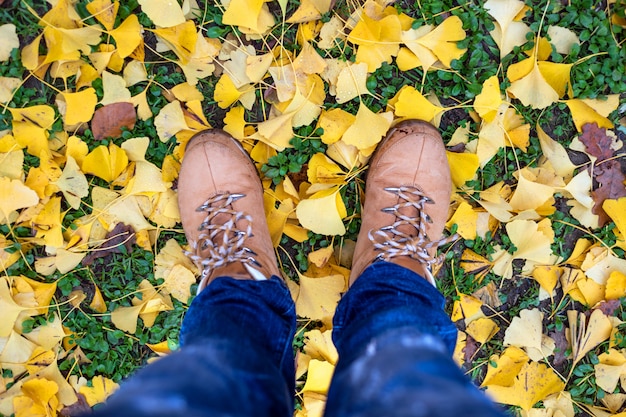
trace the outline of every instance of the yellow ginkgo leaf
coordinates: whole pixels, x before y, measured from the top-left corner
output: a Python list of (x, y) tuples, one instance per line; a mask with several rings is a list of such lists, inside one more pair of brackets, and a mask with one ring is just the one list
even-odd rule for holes
[[(163, 28), (152, 30), (177, 56), (183, 64), (187, 64), (191, 59), (197, 44), (198, 34), (194, 21), (188, 20), (172, 26), (172, 27)], [(146, 0), (146, 3), (151, 2), (151, 0)], [(158, 1), (153, 3), (158, 4)]]
[(351, 100), (363, 94), (369, 94), (366, 84), (368, 71), (367, 64), (365, 63), (359, 63), (357, 64), (349, 64), (340, 70), (337, 80), (336, 87), (336, 97), (337, 103), (341, 104)]
[(463, 23), (458, 16), (450, 16), (432, 31), (417, 40), (417, 42), (431, 50), (446, 68), (450, 68), (451, 61), (459, 58), (465, 53), (466, 49), (459, 49), (456, 43), (466, 38), (466, 34), (463, 28)]
[(114, 38), (117, 46), (117, 52), (120, 58), (125, 58), (132, 54), (135, 49), (143, 42), (142, 33), (142, 28), (138, 20), (137, 15), (131, 14), (115, 29), (110, 31), (110, 35)]
[(537, 134), (543, 154), (550, 162), (556, 173), (561, 176), (567, 181), (572, 178), (573, 173), (576, 167), (571, 161), (565, 148), (559, 143), (546, 134), (538, 123), (536, 127), (537, 131)]
[(31, 220), (31, 225), (34, 230), (36, 230), (36, 237), (44, 239), (47, 245), (54, 247), (61, 247), (63, 243), (62, 227), (61, 223), (62, 219), (61, 210), (61, 197), (52, 197), (43, 206), (42, 210)]
[(40, 157), (41, 152), (50, 153), (48, 142), (48, 130), (55, 121), (55, 113), (52, 107), (45, 105), (38, 105), (29, 107), (16, 109), (8, 108), (13, 118), (12, 125), (12, 132), (16, 141), (22, 148), (26, 148), (28, 153), (35, 156)]
[(546, 61), (539, 61), (537, 64), (540, 71), (543, 77), (557, 93), (562, 98), (569, 90), (569, 97), (573, 96), (570, 78), (570, 73), (571, 69), (574, 64), (555, 63)]
[(506, 346), (515, 346), (520, 348), (541, 350), (542, 344), (542, 325), (543, 315), (540, 310), (535, 308), (531, 310), (525, 309), (521, 311), (518, 317), (514, 317), (506, 331), (503, 343)]
[(97, 102), (96, 90), (90, 87), (81, 91), (72, 93), (67, 92), (61, 93), (61, 95), (65, 103), (63, 115), (64, 115), (64, 121), (66, 125), (74, 125), (81, 123), (89, 122), (93, 116)]
[(536, 62), (530, 73), (522, 78), (511, 83), (507, 91), (512, 94), (522, 102), (525, 106), (529, 106), (535, 109), (542, 109), (550, 105), (559, 99), (559, 95), (546, 80), (541, 72)]
[(341, 139), (346, 130), (355, 122), (355, 116), (341, 109), (337, 108), (335, 109), (327, 110), (323, 110), (318, 121), (320, 127), (324, 129), (324, 132), (321, 136), (322, 141), (326, 144), (331, 144), (336, 142)]
[(332, 8), (332, 1), (328, 0), (305, 0), (300, 3), (298, 8), (287, 20), (288, 23), (303, 23), (318, 20)]
[(110, 0), (94, 0), (93, 2), (87, 3), (85, 7), (91, 14), (94, 17), (104, 26), (106, 30), (112, 30), (113, 28), (119, 7), (119, 2), (115, 1), (113, 2)]
[(594, 309), (587, 323), (587, 318), (584, 313), (573, 310), (568, 310), (567, 315), (569, 323), (570, 342), (572, 347), (573, 365), (577, 364), (588, 352), (609, 338), (611, 334), (612, 326), (610, 319), (599, 309)]
[(9, 102), (12, 98), (14, 92), (21, 86), (22, 82), (19, 78), (11, 77), (0, 77), (0, 103), (5, 103)]
[(437, 56), (430, 49), (419, 42), (420, 38), (433, 31), (434, 26), (430, 25), (423, 25), (416, 29), (410, 29), (402, 32), (401, 37), (402, 41), (407, 48), (400, 48), (396, 62), (401, 70), (408, 70), (420, 66), (427, 72), (438, 60)]
[(162, 176), (161, 170), (153, 164), (146, 161), (137, 161), (135, 167), (135, 175), (131, 178), (125, 191), (125, 193), (129, 195), (136, 194), (152, 195), (155, 193), (162, 193), (168, 190), (171, 185), (164, 182)]
[(507, 278), (512, 277), (512, 261), (515, 259), (523, 259), (526, 261), (522, 270), (525, 273), (529, 273), (536, 264), (545, 264), (549, 263), (552, 252), (550, 247), (552, 240), (542, 232), (533, 220), (519, 220), (510, 221), (506, 226), (507, 233), (513, 244), (517, 249), (512, 255), (502, 248), (498, 250), (493, 255), (494, 263), (493, 272), (500, 276)]
[(65, 198), (72, 208), (78, 209), (81, 203), (81, 199), (89, 194), (89, 186), (85, 176), (72, 156), (68, 155), (67, 157), (67, 161), (62, 174), (56, 182), (56, 184), (63, 193)]
[(488, 385), (486, 389), (487, 394), (492, 397), (495, 401), (505, 404), (520, 406), (523, 410), (529, 410), (539, 401), (543, 400), (549, 395), (564, 390), (565, 384), (552, 369), (545, 365), (535, 362), (529, 362), (524, 365), (511, 386)]
[(309, 161), (307, 173), (309, 182), (313, 183), (334, 184), (340, 184), (344, 182), (346, 174), (342, 169), (325, 155), (322, 153), (314, 154)]
[(317, 278), (312, 278), (299, 273), (299, 285), (292, 281), (288, 284), (293, 298), (296, 305), (296, 311), (299, 316), (321, 321), (327, 325), (331, 326), (332, 318), (341, 294), (344, 290), (346, 281), (344, 276), (340, 274)]
[(264, 2), (263, 0), (231, 0), (223, 15), (222, 20), (223, 23), (228, 25), (239, 26), (250, 29), (256, 32), (260, 32), (259, 24), (259, 20)]
[(94, 284), (94, 293), (93, 298), (89, 306), (92, 310), (97, 312), (99, 313), (103, 313), (107, 311), (107, 307), (101, 292), (98, 286)]
[(101, 145), (96, 148), (85, 157), (83, 161), (82, 168), (83, 172), (94, 175), (108, 182), (115, 180), (124, 170), (127, 166), (129, 161), (125, 151), (121, 148), (111, 142), (108, 147)]
[(446, 224), (446, 226), (449, 230), (453, 225), (458, 225), (457, 232), (465, 239), (469, 239), (474, 240), (476, 237), (476, 226), (478, 215), (469, 204), (463, 201), (456, 210), (454, 214)]
[(555, 289), (556, 285), (559, 281), (559, 278), (563, 272), (562, 268), (555, 266), (538, 266), (532, 271), (532, 276), (548, 294), (552, 295), (553, 290)]
[(224, 130), (236, 139), (241, 140), (245, 137), (245, 130), (246, 122), (244, 118), (245, 113), (245, 109), (240, 106), (236, 106), (227, 112), (223, 120), (224, 124)]
[(466, 248), (461, 255), (460, 266), (464, 269), (467, 274), (474, 274), (478, 282), (481, 282), (483, 278), (484, 278), (491, 269), (493, 265), (489, 260), (479, 255), (473, 251)]
[(279, 151), (292, 146), (290, 143), (294, 136), (292, 125), (292, 121), (295, 114), (296, 113), (292, 112), (271, 118), (258, 124), (257, 127), (258, 131), (256, 135), (251, 137), (259, 139), (268, 145)]
[(29, 310), (29, 307), (23, 307), (17, 304), (13, 298), (9, 285), (8, 277), (0, 277), (0, 307), (2, 310), (3, 318), (0, 322), (0, 337), (4, 338), (10, 335), (18, 317), (23, 311)]
[(503, 101), (500, 89), (500, 85), (498, 77), (495, 75), (484, 81), (481, 93), (477, 95), (474, 101), (474, 108), (476, 111), (485, 121), (490, 122), (496, 117), (499, 108)]
[(394, 112), (399, 118), (416, 119), (430, 122), (440, 113), (445, 109), (434, 105), (429, 101), (418, 91), (414, 87), (408, 86), (404, 86), (397, 95), (397, 99)]
[(83, 386), (79, 389), (79, 393), (83, 395), (88, 405), (92, 407), (96, 404), (104, 402), (113, 392), (119, 388), (119, 385), (106, 377), (100, 375), (94, 377), (92, 380), (92, 386)]
[(0, 211), (2, 214), (2, 222), (5, 222), (9, 220), (9, 215), (14, 211), (19, 209), (36, 205), (39, 200), (37, 193), (18, 180), (5, 177), (0, 177), (0, 204)]
[(304, 349), (305, 353), (313, 359), (317, 359), (326, 361), (334, 365), (338, 359), (338, 353), (332, 341), (332, 330), (328, 330), (321, 332), (318, 328), (304, 333), (305, 342)]
[(622, 235), (622, 237), (626, 238), (626, 197), (622, 197), (616, 200), (612, 199), (606, 199), (602, 206), (603, 209), (606, 213), (614, 222), (618, 229)]
[(104, 71), (102, 74), (102, 81), (103, 97), (99, 104), (104, 105), (121, 102), (130, 102), (131, 96), (130, 92), (126, 87), (126, 82), (122, 76), (117, 75)]
[(500, 329), (495, 322), (491, 319), (482, 317), (472, 321), (467, 325), (466, 329), (466, 333), (479, 343), (483, 344), (489, 341)]
[(328, 390), (334, 372), (335, 366), (329, 362), (313, 359), (309, 362), (308, 375), (305, 384), (302, 390), (304, 392), (313, 392), (322, 394), (326, 394)]
[(609, 349), (609, 351), (601, 354), (598, 358), (600, 362), (594, 365), (596, 381), (598, 386), (607, 392), (613, 392), (617, 386), (622, 375), (626, 374), (626, 357), (620, 352), (614, 349)]
[(59, 389), (58, 385), (53, 381), (43, 378), (34, 378), (26, 381), (22, 384), (21, 389), (23, 396), (15, 397), (14, 402), (16, 415), (50, 415), (51, 409), (55, 410), (58, 405), (58, 399), (55, 397)]
[(319, 268), (323, 268), (327, 263), (333, 255), (334, 251), (333, 246), (328, 246), (316, 250), (309, 253), (307, 257), (309, 261)]
[(551, 43), (555, 48), (558, 53), (566, 55), (570, 53), (574, 45), (580, 45), (580, 41), (578, 35), (570, 29), (564, 27), (556, 26), (549, 26), (547, 33)]
[(184, 266), (179, 264), (172, 267), (163, 284), (164, 288), (176, 299), (186, 305), (191, 295), (190, 287), (196, 282), (196, 278), (193, 272)]
[(159, 138), (162, 142), (165, 142), (182, 130), (188, 129), (187, 123), (185, 121), (185, 117), (181, 105), (179, 101), (173, 101), (163, 107), (157, 116), (155, 117), (154, 122)]
[(524, 2), (519, 0), (488, 0), (484, 5), (484, 7), (487, 11), (497, 22), (503, 32), (506, 32), (510, 23), (514, 21), (517, 15), (524, 7)]
[(389, 128), (391, 124), (392, 116), (391, 112), (377, 114), (372, 112), (363, 102), (361, 102), (354, 122), (346, 131), (343, 136), (343, 141), (347, 144), (352, 145), (362, 151), (367, 150), (378, 144)]
[(613, 129), (613, 123), (606, 117), (600, 114), (590, 106), (583, 101), (578, 99), (572, 99), (565, 101), (570, 110), (573, 120), (578, 132), (582, 132), (582, 128), (585, 124), (592, 123), (596, 123), (601, 128)]
[(296, 208), (296, 214), (301, 225), (305, 228), (319, 234), (328, 235), (341, 235), (345, 234), (346, 230), (342, 220), (347, 214), (345, 206), (339, 192), (339, 187), (337, 186), (329, 189), (320, 191), (307, 199), (300, 201)]
[(462, 153), (445, 151), (450, 166), (452, 181), (456, 187), (462, 187), (468, 181), (474, 178), (480, 165), (478, 156), (473, 153)]
[(225, 109), (237, 101), (242, 94), (237, 88), (228, 74), (224, 73), (220, 78), (217, 83), (215, 87), (214, 94), (214, 98), (220, 108)]
[(518, 21), (511, 21), (504, 33), (498, 23), (495, 25), (494, 30), (489, 32), (500, 50), (500, 57), (503, 58), (511, 52), (516, 46), (520, 46), (527, 42), (526, 36), (531, 30), (529, 26), (526, 23)]
[(6, 24), (0, 25), (0, 37), (3, 41), (0, 47), (0, 62), (7, 61), (10, 57), (11, 51), (15, 48), (19, 48), (20, 44), (19, 39), (16, 32), (16, 26), (10, 22)]
[[(516, 377), (519, 373), (524, 365), (528, 362), (529, 358), (523, 350), (515, 346), (511, 346), (506, 348), (500, 356), (494, 355), (490, 358), (489, 365), (487, 369), (487, 373), (481, 385), (481, 387), (492, 385), (507, 387), (513, 386)], [(496, 364), (496, 366), (491, 366), (492, 362)]]
[(368, 71), (373, 72), (385, 62), (390, 63), (393, 56), (398, 54), (401, 30), (401, 24), (398, 15), (389, 15), (379, 20), (372, 19), (367, 14), (363, 13), (359, 21), (348, 36), (347, 40), (352, 43), (358, 45), (356, 57), (356, 63), (366, 63), (368, 66)]
[(555, 188), (551, 186), (542, 184), (536, 181), (536, 177), (526, 168), (524, 168), (517, 173), (519, 174), (517, 187), (510, 201), (511, 208), (515, 211), (536, 210), (548, 201), (553, 195), (555, 191)]
[(185, 22), (184, 14), (181, 7), (178, 2), (176, 2), (165, 0), (139, 0), (142, 10), (152, 21), (157, 26), (167, 28), (181, 24)]
[(612, 271), (606, 283), (605, 296), (607, 300), (617, 300), (622, 298), (626, 296), (626, 275), (618, 271)]
[(91, 51), (91, 47), (100, 43), (101, 29), (98, 27), (87, 26), (71, 29), (66, 29), (59, 27), (46, 26), (43, 33), (48, 49), (48, 53), (43, 63), (51, 63), (57, 61), (70, 61), (80, 59), (81, 52), (88, 55)]

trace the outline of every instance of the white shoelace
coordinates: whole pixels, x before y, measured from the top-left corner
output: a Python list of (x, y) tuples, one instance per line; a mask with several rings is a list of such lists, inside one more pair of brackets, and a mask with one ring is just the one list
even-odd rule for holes
[[(425, 204), (434, 204), (433, 200), (428, 197), (418, 188), (414, 186), (386, 187), (387, 192), (397, 195), (400, 200), (395, 206), (382, 208), (382, 211), (394, 215), (397, 220), (392, 224), (379, 229), (369, 231), (368, 236), (375, 248), (380, 251), (375, 259), (388, 261), (394, 257), (407, 256), (426, 265), (426, 279), (434, 286), (435, 282), (431, 269), (432, 265), (442, 261), (442, 256), (434, 257), (429, 254), (427, 250), (447, 244), (457, 239), (456, 235), (445, 237), (435, 241), (431, 241), (426, 234), (426, 223), (433, 223), (424, 209)], [(418, 211), (418, 216), (407, 216), (400, 211), (411, 206)], [(416, 232), (406, 233), (399, 230), (400, 226), (410, 225)]]
[[(221, 193), (211, 197), (195, 210), (199, 212), (207, 212), (206, 216), (198, 228), (201, 232), (197, 241), (190, 241), (191, 250), (188, 255), (201, 271), (201, 280), (198, 287), (198, 293), (207, 286), (211, 272), (216, 269), (238, 261), (243, 264), (250, 273), (250, 266), (261, 267), (260, 263), (255, 259), (256, 253), (244, 245), (246, 238), (252, 237), (252, 217), (240, 211), (233, 210), (232, 203), (246, 196), (243, 194)], [(226, 215), (230, 218), (225, 222), (212, 222), (218, 215)], [(242, 225), (246, 230), (238, 229), (238, 224)], [(253, 272), (253, 278), (257, 279)]]

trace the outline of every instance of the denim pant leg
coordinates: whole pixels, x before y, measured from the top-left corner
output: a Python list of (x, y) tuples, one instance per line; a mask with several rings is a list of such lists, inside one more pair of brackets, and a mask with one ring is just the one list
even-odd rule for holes
[(456, 328), (443, 310), (444, 297), (424, 279), (412, 271), (391, 263), (377, 262), (367, 268), (340, 301), (334, 318), (333, 339), (339, 353), (339, 359), (328, 395), (325, 417), (469, 416), (492, 417), (504, 415), (491, 401), (470, 382), (451, 359), (456, 340)]
[(221, 277), (216, 279), (194, 299), (184, 319), (181, 331), (181, 349), (151, 364), (123, 383), (107, 403), (96, 412), (95, 416), (225, 416), (290, 417), (293, 413), (295, 381), (294, 360), (292, 345), (296, 325), (295, 308), (289, 292), (283, 281), (276, 277), (266, 281), (250, 281)]

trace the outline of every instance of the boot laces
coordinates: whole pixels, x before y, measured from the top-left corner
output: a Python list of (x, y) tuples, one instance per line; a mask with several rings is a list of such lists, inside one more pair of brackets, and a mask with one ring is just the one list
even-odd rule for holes
[[(457, 235), (446, 237), (433, 241), (428, 238), (426, 231), (426, 224), (433, 222), (424, 209), (426, 204), (434, 204), (434, 201), (427, 196), (418, 188), (414, 186), (402, 186), (398, 187), (390, 187), (383, 189), (399, 197), (399, 201), (396, 205), (381, 209), (386, 213), (393, 214), (396, 218), (394, 223), (376, 230), (370, 230), (368, 236), (375, 249), (380, 251), (375, 260), (381, 260), (388, 261), (394, 257), (407, 256), (421, 263), (426, 265), (426, 279), (435, 286), (435, 281), (431, 271), (432, 265), (440, 263), (444, 255), (434, 257), (430, 255), (429, 250), (449, 243), (457, 239)], [(403, 213), (409, 212), (406, 208), (414, 208), (418, 212), (418, 216), (410, 216)], [(408, 229), (402, 226), (411, 226), (410, 232), (402, 231)]]
[[(246, 238), (252, 237), (252, 217), (240, 211), (233, 210), (232, 203), (244, 197), (245, 194), (230, 193), (217, 193), (195, 210), (199, 212), (206, 212), (206, 216), (198, 229), (200, 233), (197, 240), (189, 242), (191, 249), (187, 254), (201, 271), (201, 279), (198, 289), (198, 293), (207, 285), (212, 271), (232, 263), (240, 262), (245, 265), (260, 267), (260, 263), (255, 259), (256, 253), (244, 245)], [(213, 221), (219, 216), (223, 216), (219, 221)], [(223, 222), (224, 215), (229, 219)]]

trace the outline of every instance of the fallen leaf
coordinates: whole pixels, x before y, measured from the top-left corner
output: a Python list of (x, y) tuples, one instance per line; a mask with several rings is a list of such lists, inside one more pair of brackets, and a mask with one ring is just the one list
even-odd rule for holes
[(506, 331), (503, 343), (506, 346), (514, 346), (525, 349), (529, 357), (534, 358), (543, 358), (542, 350), (542, 330), (543, 314), (537, 309), (525, 309), (520, 312), (519, 316), (514, 317)]
[(391, 63), (393, 56), (397, 55), (399, 48), (401, 29), (400, 21), (397, 14), (391, 14), (379, 20), (370, 18), (366, 13), (363, 13), (360, 20), (349, 34), (347, 40), (357, 46), (356, 63), (366, 63), (368, 67), (368, 72), (373, 72), (382, 65), (383, 62)]
[(306, 317), (312, 320), (319, 320), (331, 327), (332, 318), (341, 294), (345, 290), (346, 281), (345, 277), (340, 274), (317, 278), (311, 278), (299, 273), (299, 285), (291, 281), (288, 284), (292, 297), (295, 301), (297, 314), (302, 317)]
[(341, 235), (345, 234), (346, 230), (342, 220), (347, 214), (345, 206), (339, 192), (339, 186), (320, 191), (308, 198), (299, 202), (296, 208), (296, 215), (302, 226), (316, 233), (326, 235)]
[(16, 210), (36, 205), (39, 201), (37, 193), (25, 185), (20, 180), (4, 177), (0, 177), (0, 205), (0, 210), (3, 214), (2, 223), (9, 222), (9, 215)]
[(193, 272), (184, 266), (179, 264), (177, 264), (172, 267), (163, 284), (165, 289), (176, 299), (186, 305), (191, 295), (190, 286), (196, 283), (196, 278)]
[(354, 123), (345, 132), (342, 140), (347, 144), (352, 145), (362, 151), (371, 148), (382, 140), (382, 138), (387, 132), (391, 124), (391, 112), (379, 114), (374, 113), (361, 101)]
[(10, 57), (11, 51), (15, 48), (19, 48), (20, 44), (19, 39), (16, 32), (16, 25), (9, 23), (0, 26), (0, 39), (4, 39), (0, 47), (0, 62), (7, 61)]
[(122, 127), (131, 130), (135, 127), (136, 115), (133, 104), (126, 102), (118, 102), (106, 105), (96, 110), (91, 121), (91, 128), (95, 139), (100, 140), (110, 137), (115, 138), (119, 137), (122, 133)]
[(80, 207), (81, 199), (89, 194), (89, 186), (85, 176), (76, 162), (73, 157), (68, 155), (66, 163), (62, 174), (56, 182), (57, 187), (62, 191), (65, 198), (72, 208), (77, 209)]
[(82, 165), (83, 172), (94, 175), (108, 182), (115, 180), (124, 170), (128, 164), (128, 158), (124, 150), (111, 142), (108, 147), (101, 145), (97, 147), (84, 158)]
[(139, 0), (142, 10), (154, 23), (155, 25), (166, 28), (178, 25), (185, 22), (185, 18), (181, 7), (178, 2), (173, 2), (166, 0)]
[(505, 404), (518, 406), (527, 411), (531, 409), (537, 402), (542, 400), (551, 394), (559, 392), (565, 388), (565, 384), (552, 369), (545, 365), (535, 362), (529, 362), (523, 366), (520, 372), (515, 378), (512, 386), (508, 386), (488, 385), (485, 392), (496, 401)]
[(119, 388), (118, 384), (107, 378), (100, 375), (94, 377), (91, 382), (92, 386), (84, 386), (79, 389), (79, 393), (83, 395), (89, 406), (92, 407), (96, 404), (104, 402), (108, 396), (110, 396), (113, 392)]
[(612, 326), (610, 320), (604, 315), (602, 311), (595, 309), (592, 313), (588, 321), (585, 315), (574, 310), (568, 310), (567, 314), (569, 323), (570, 338), (572, 349), (572, 356), (573, 366), (577, 364), (586, 354), (598, 345), (610, 337)]
[(313, 359), (309, 362), (308, 369), (308, 376), (305, 384), (302, 390), (304, 392), (313, 392), (322, 394), (326, 394), (330, 385), (335, 366), (327, 362)]
[(526, 106), (529, 106), (535, 109), (542, 109), (547, 107), (559, 99), (559, 95), (545, 79), (536, 62), (530, 73), (517, 81), (512, 82), (507, 91), (512, 94)]
[(136, 239), (134, 231), (131, 227), (119, 222), (110, 232), (108, 232), (103, 243), (92, 250), (83, 260), (83, 265), (92, 265), (95, 260), (99, 258), (107, 257), (115, 253), (128, 254), (132, 252), (132, 245), (135, 243)]
[(60, 107), (63, 111), (64, 120), (65, 124), (69, 126), (88, 122), (92, 119), (97, 101), (96, 90), (92, 88), (88, 88), (81, 91), (72, 93), (70, 92), (64, 92), (60, 94), (65, 103), (64, 107)]
[[(529, 359), (526, 353), (522, 349), (512, 346), (506, 348), (501, 355), (491, 355), (486, 375), (480, 387), (492, 385), (506, 387), (514, 386), (515, 379)], [(491, 365), (495, 362), (495, 366)]]

